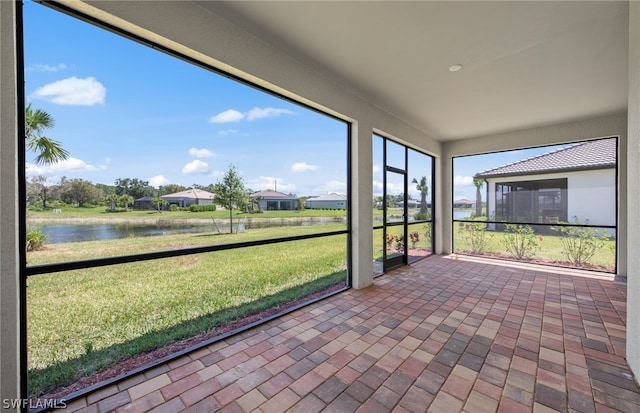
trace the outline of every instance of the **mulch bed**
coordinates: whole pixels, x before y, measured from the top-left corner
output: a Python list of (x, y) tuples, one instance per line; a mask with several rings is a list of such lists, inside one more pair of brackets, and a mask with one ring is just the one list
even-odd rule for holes
[(523, 259), (517, 259), (508, 254), (502, 253), (483, 252), (482, 254), (476, 254), (466, 251), (457, 251), (454, 253), (465, 255), (481, 257), (498, 259), (506, 261), (545, 265), (570, 269), (584, 270), (610, 273), (614, 273), (615, 269), (609, 266), (590, 264), (585, 264), (578, 266), (570, 265), (568, 262), (534, 257)]

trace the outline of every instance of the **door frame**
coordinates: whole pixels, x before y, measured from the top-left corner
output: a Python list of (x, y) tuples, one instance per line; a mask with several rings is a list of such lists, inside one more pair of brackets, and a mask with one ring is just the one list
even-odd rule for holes
[[(385, 165), (383, 179), (383, 238), (384, 242), (383, 251), (383, 270), (385, 273), (395, 268), (408, 264), (408, 250), (407, 246), (408, 230), (408, 171), (393, 166)], [(403, 199), (402, 216), (400, 222), (390, 222), (388, 214), (388, 195), (387, 186), (389, 173), (400, 175), (403, 177)], [(402, 235), (401, 241), (397, 241), (396, 245), (402, 244), (401, 249), (402, 253), (396, 254), (389, 256), (386, 242), (389, 227), (402, 227), (401, 235)], [(406, 147), (405, 149), (405, 159), (406, 157)]]

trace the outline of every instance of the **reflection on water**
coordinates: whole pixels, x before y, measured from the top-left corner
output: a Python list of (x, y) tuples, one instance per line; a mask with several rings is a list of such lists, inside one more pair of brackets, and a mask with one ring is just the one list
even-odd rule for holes
[[(71, 225), (39, 225), (40, 230), (48, 234), (48, 243), (62, 243), (118, 239), (123, 238), (192, 233), (219, 232), (230, 232), (229, 225), (219, 222), (207, 224), (143, 224), (129, 223), (107, 224)], [(328, 221), (324, 220), (298, 221), (274, 220), (276, 221), (244, 222), (234, 223), (233, 227), (234, 231), (241, 231), (249, 229), (290, 226), (315, 226), (331, 224), (335, 224), (336, 220)]]

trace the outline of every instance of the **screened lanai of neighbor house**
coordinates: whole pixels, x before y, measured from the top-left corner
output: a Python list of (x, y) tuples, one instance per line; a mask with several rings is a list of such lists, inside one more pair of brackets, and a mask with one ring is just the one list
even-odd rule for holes
[[(617, 137), (617, 210), (612, 212), (617, 218), (616, 279), (626, 283), (626, 362), (636, 377), (640, 377), (640, 210), (640, 3), (632, 1), (546, 2), (436, 2), (356, 1), (351, 2), (171, 1), (147, 2), (61, 0), (46, 5), (177, 56), (325, 113), (349, 125), (349, 147), (344, 149), (349, 168), (348, 195), (348, 267), (350, 291), (359, 291), (382, 281), (374, 280), (373, 242), (373, 135), (379, 136), (433, 157), (433, 249), (437, 262), (453, 252), (453, 161), (455, 157)], [(26, 296), (23, 206), (25, 173), (23, 64), (21, 2), (0, 1), (1, 102), (0, 143), (0, 372), (1, 400), (26, 399)], [(429, 268), (428, 258), (418, 268)]]

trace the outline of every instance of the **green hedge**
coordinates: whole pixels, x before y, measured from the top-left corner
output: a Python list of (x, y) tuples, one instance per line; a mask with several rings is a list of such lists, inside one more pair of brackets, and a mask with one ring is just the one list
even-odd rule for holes
[(193, 204), (189, 206), (189, 211), (194, 212), (201, 212), (216, 211), (216, 205), (207, 205)]

